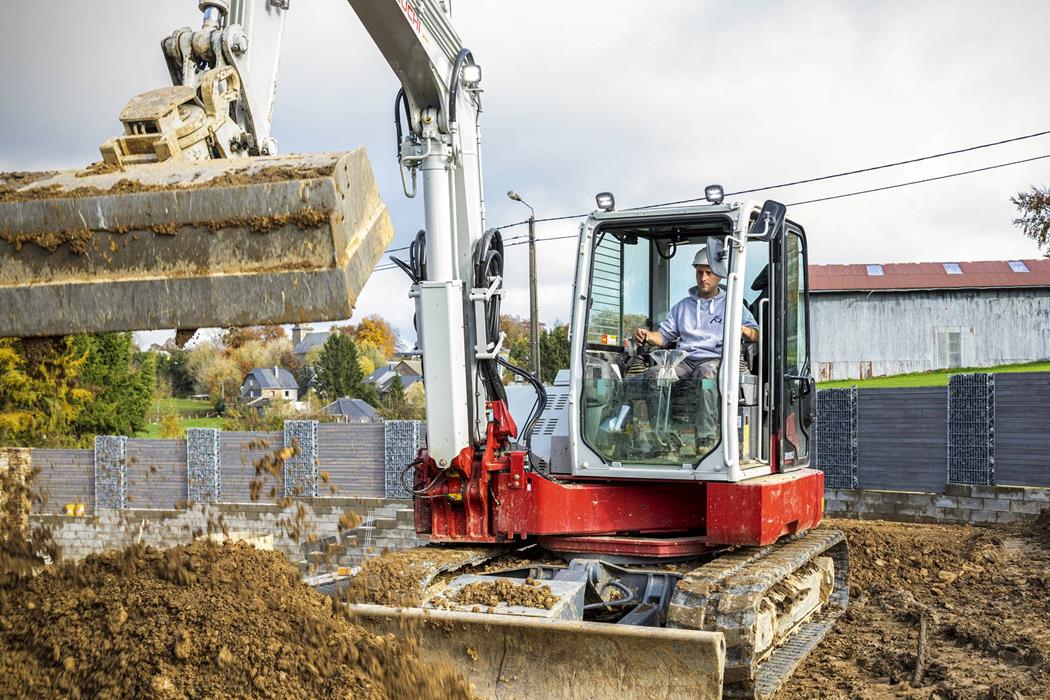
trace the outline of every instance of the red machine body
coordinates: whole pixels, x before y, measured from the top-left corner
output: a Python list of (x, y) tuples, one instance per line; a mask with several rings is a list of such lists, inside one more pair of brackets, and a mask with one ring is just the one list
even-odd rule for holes
[(813, 528), (821, 522), (823, 510), (823, 473), (812, 468), (773, 474), (741, 482), (688, 482), (570, 483), (553, 481), (526, 468), (526, 453), (510, 449), (510, 439), (517, 429), (504, 402), (489, 402), (492, 414), (484, 450), (464, 449), (448, 469), (441, 471), (423, 449), (417, 461), (415, 513), (416, 529), (436, 543), (500, 543), (536, 537), (546, 547), (553, 550), (659, 558), (687, 556), (730, 545), (759, 546), (774, 543), (779, 537)]

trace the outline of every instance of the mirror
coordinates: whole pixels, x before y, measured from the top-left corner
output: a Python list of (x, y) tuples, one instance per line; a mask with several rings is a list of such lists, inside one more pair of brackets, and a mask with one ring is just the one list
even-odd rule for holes
[(752, 225), (748, 234), (748, 238), (755, 238), (766, 241), (772, 240), (783, 225), (786, 218), (786, 205), (773, 200), (766, 200), (758, 216)]
[(722, 237), (709, 236), (706, 240), (706, 248), (708, 260), (708, 264), (714, 274), (723, 279), (728, 276), (728, 257)]

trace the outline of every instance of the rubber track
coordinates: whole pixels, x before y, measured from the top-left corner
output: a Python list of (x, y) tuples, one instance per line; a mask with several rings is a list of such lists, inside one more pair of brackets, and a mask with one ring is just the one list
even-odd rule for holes
[[(766, 700), (774, 695), (800, 662), (821, 640), (848, 606), (849, 584), (848, 548), (843, 533), (833, 530), (816, 530), (787, 538), (766, 547), (741, 549), (721, 556), (688, 573), (677, 585), (670, 605), (667, 626), (708, 631), (722, 631), (726, 636), (725, 696)], [(816, 613), (798, 626), (792, 636), (764, 658), (756, 658), (754, 644), (754, 628), (759, 603), (770, 588), (818, 556), (831, 556), (834, 562), (834, 589), (827, 603)]]

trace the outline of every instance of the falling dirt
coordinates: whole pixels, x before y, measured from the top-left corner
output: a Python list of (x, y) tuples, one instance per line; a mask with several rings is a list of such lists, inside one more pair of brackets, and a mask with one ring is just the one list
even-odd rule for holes
[(422, 664), (413, 647), (390, 636), (373, 636), (351, 622), (332, 601), (304, 585), (280, 553), (258, 550), (242, 542), (215, 543), (201, 540), (163, 552), (138, 546), (88, 557), (81, 564), (56, 564), (33, 577), (0, 585), (0, 682), (5, 697), (37, 698), (126, 697), (180, 698), (209, 697), (469, 698), (472, 694), (466, 682), (449, 667)]
[(456, 591), (452, 600), (461, 605), (482, 605), (494, 608), (501, 604), (551, 610), (558, 600), (549, 587), (531, 578), (519, 583), (506, 578), (493, 581), (475, 582), (466, 585)]
[(440, 572), (460, 569), (475, 560), (486, 557), (486, 550), (472, 549), (445, 549), (438, 547), (423, 547), (412, 549), (389, 551), (367, 560), (358, 574), (352, 578), (346, 593), (346, 599), (353, 603), (368, 603), (404, 607), (419, 607), (427, 595), (429, 585)]
[[(851, 607), (817, 649), (798, 668), (776, 700), (919, 698), (926, 700), (1005, 700), (1050, 698), (1050, 537), (1044, 534), (1050, 527), (1047, 511), (1037, 523), (1024, 526), (981, 528), (959, 525), (918, 525), (872, 521), (829, 521), (825, 526), (843, 530), (850, 544)], [(920, 660), (920, 629), (926, 625), (926, 640)]]

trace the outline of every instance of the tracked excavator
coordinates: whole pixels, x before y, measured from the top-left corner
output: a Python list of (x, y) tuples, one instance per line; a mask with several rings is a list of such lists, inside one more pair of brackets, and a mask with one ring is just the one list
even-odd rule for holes
[[(842, 533), (821, 528), (824, 477), (809, 466), (814, 419), (814, 383), (810, 372), (806, 233), (777, 201), (726, 202), (716, 186), (703, 205), (617, 211), (608, 192), (579, 229), (568, 378), (550, 389), (506, 362), (498, 318), (508, 258), (500, 230), (486, 228), (480, 153), (481, 68), (451, 26), (448, 10), (440, 0), (349, 0), (351, 6), (402, 84), (393, 105), (402, 186), (408, 198), (423, 194), (425, 225), (400, 265), (410, 277), (426, 390), (426, 445), (403, 474), (413, 493), (416, 530), (432, 544), (411, 553), (411, 566), (397, 570), (412, 595), (410, 605), (352, 604), (358, 619), (376, 629), (421, 636), (423, 654), (457, 665), (487, 697), (771, 697), (848, 605), (848, 554)], [(45, 336), (80, 332), (283, 323), (344, 319), (393, 233), (364, 152), (280, 156), (269, 129), (288, 0), (200, 0), (200, 28), (182, 28), (161, 42), (173, 84), (133, 98), (120, 115), (125, 133), (101, 145), (102, 161), (82, 171), (0, 175), (0, 332), (9, 336)], [(679, 379), (675, 367), (686, 351), (634, 344), (635, 326), (653, 328), (690, 286), (693, 258), (701, 245), (726, 294), (722, 357), (716, 378)], [(551, 595), (544, 605), (459, 605), (455, 592), (473, 581), (539, 587)], [(536, 407), (520, 430), (509, 413), (501, 372), (518, 372), (537, 387)], [(382, 594), (367, 565), (356, 577), (314, 582), (327, 591), (355, 585)], [(739, 332), (746, 304), (760, 326), (757, 343), (745, 343)]]

